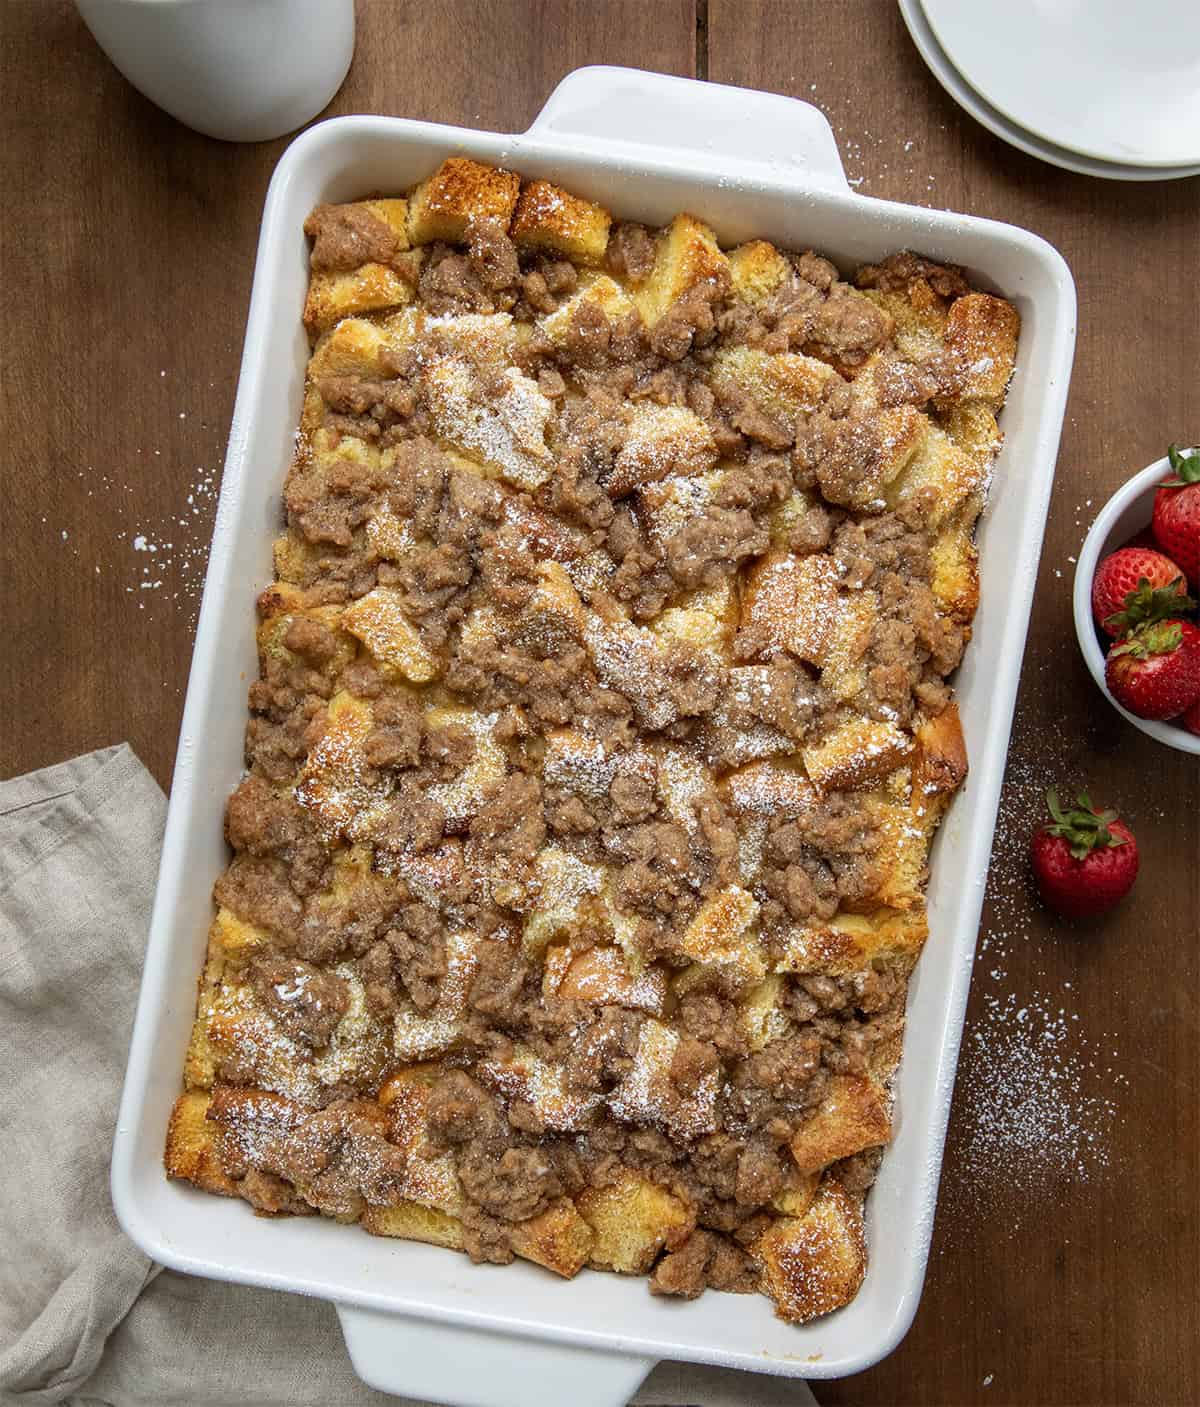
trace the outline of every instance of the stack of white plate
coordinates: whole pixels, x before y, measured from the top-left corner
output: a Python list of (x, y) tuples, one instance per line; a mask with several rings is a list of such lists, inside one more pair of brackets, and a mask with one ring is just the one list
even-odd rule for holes
[(999, 137), (1031, 155), (1071, 171), (1117, 180), (1152, 181), (1200, 175), (1200, 0), (899, 0), (902, 15), (918, 50), (942, 86), (969, 113)]

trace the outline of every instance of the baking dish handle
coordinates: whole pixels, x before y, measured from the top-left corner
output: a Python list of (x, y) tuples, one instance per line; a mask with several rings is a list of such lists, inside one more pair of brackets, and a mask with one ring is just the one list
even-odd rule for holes
[(456, 1407), (559, 1407), (568, 1401), (574, 1407), (624, 1407), (654, 1365), (655, 1360), (497, 1334), (488, 1330), (419, 1320), (341, 1304), (337, 1306), (347, 1348), (356, 1373), (369, 1385), (383, 1392)]
[(529, 137), (567, 137), (582, 147), (593, 142), (611, 152), (614, 143), (650, 149), (669, 157), (671, 165), (708, 170), (730, 161), (736, 170), (751, 166), (756, 176), (796, 182), (798, 174), (809, 188), (846, 193), (849, 189), (833, 134), (825, 115), (809, 103), (775, 94), (616, 66), (588, 66), (573, 71), (559, 82), (530, 128)]

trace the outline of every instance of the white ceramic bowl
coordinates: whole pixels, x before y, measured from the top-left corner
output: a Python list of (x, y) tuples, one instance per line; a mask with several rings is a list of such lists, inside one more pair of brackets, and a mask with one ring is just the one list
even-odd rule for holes
[(1093, 678), (1113, 708), (1143, 733), (1168, 746), (1187, 753), (1200, 755), (1200, 736), (1192, 734), (1176, 722), (1163, 722), (1139, 718), (1119, 705), (1108, 690), (1105, 681), (1105, 651), (1101, 646), (1091, 607), (1091, 588), (1097, 565), (1102, 557), (1116, 550), (1151, 522), (1155, 487), (1171, 473), (1169, 461), (1165, 457), (1146, 468), (1127, 482), (1108, 500), (1091, 527), (1080, 550), (1073, 587), (1073, 609), (1076, 632), (1082, 653)]

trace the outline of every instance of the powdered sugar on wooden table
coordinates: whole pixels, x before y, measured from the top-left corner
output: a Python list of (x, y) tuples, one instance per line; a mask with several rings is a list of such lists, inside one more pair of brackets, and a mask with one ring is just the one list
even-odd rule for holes
[[(1044, 737), (1015, 735), (997, 821), (987, 896), (987, 919), (977, 954), (974, 977), (976, 1014), (964, 1033), (943, 1198), (951, 1213), (1001, 1212), (1013, 1232), (1050, 1208), (1064, 1183), (1093, 1183), (1107, 1175), (1114, 1127), (1123, 1120), (1122, 1103), (1130, 1082), (1123, 1071), (1120, 1035), (1090, 1028), (1086, 976), (1067, 980), (1047, 970), (1060, 964), (1039, 962), (1037, 944), (1088, 942), (1089, 935), (1066, 925), (1049, 936), (1032, 919), (1038, 907), (1026, 861), (1028, 839), (1045, 815), (1045, 788), (1052, 779), (1071, 775), (1070, 760), (1048, 756)], [(1008, 969), (1020, 954), (1022, 980)]]

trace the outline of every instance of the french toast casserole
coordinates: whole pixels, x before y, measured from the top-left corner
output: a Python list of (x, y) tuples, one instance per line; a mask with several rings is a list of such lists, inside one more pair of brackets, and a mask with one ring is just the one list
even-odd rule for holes
[(166, 1138), (167, 1173), (271, 1215), (326, 1215), (379, 1235), (426, 1241), (496, 1263), (523, 1256), (567, 1278), (586, 1266), (649, 1276), (653, 1292), (763, 1291), (782, 1318), (799, 1323), (848, 1302), (866, 1272), (862, 1203), (892, 1132), (889, 1084), (900, 1058), (907, 982), (928, 931), (923, 890), (930, 838), (967, 765), (951, 687), (978, 600), (973, 533), (1001, 436), (996, 421), (1014, 363), (1019, 319), (1010, 302), (970, 288), (961, 271), (902, 251), (843, 279), (829, 260), (755, 241), (727, 250), (689, 213), (652, 232), (543, 181), (452, 157), (408, 195), (314, 209), (306, 325), (313, 344), (273, 583), (258, 599), (260, 676), (250, 687), (245, 777), (228, 802), (225, 829), (234, 857), (220, 879), (185, 1080)]

